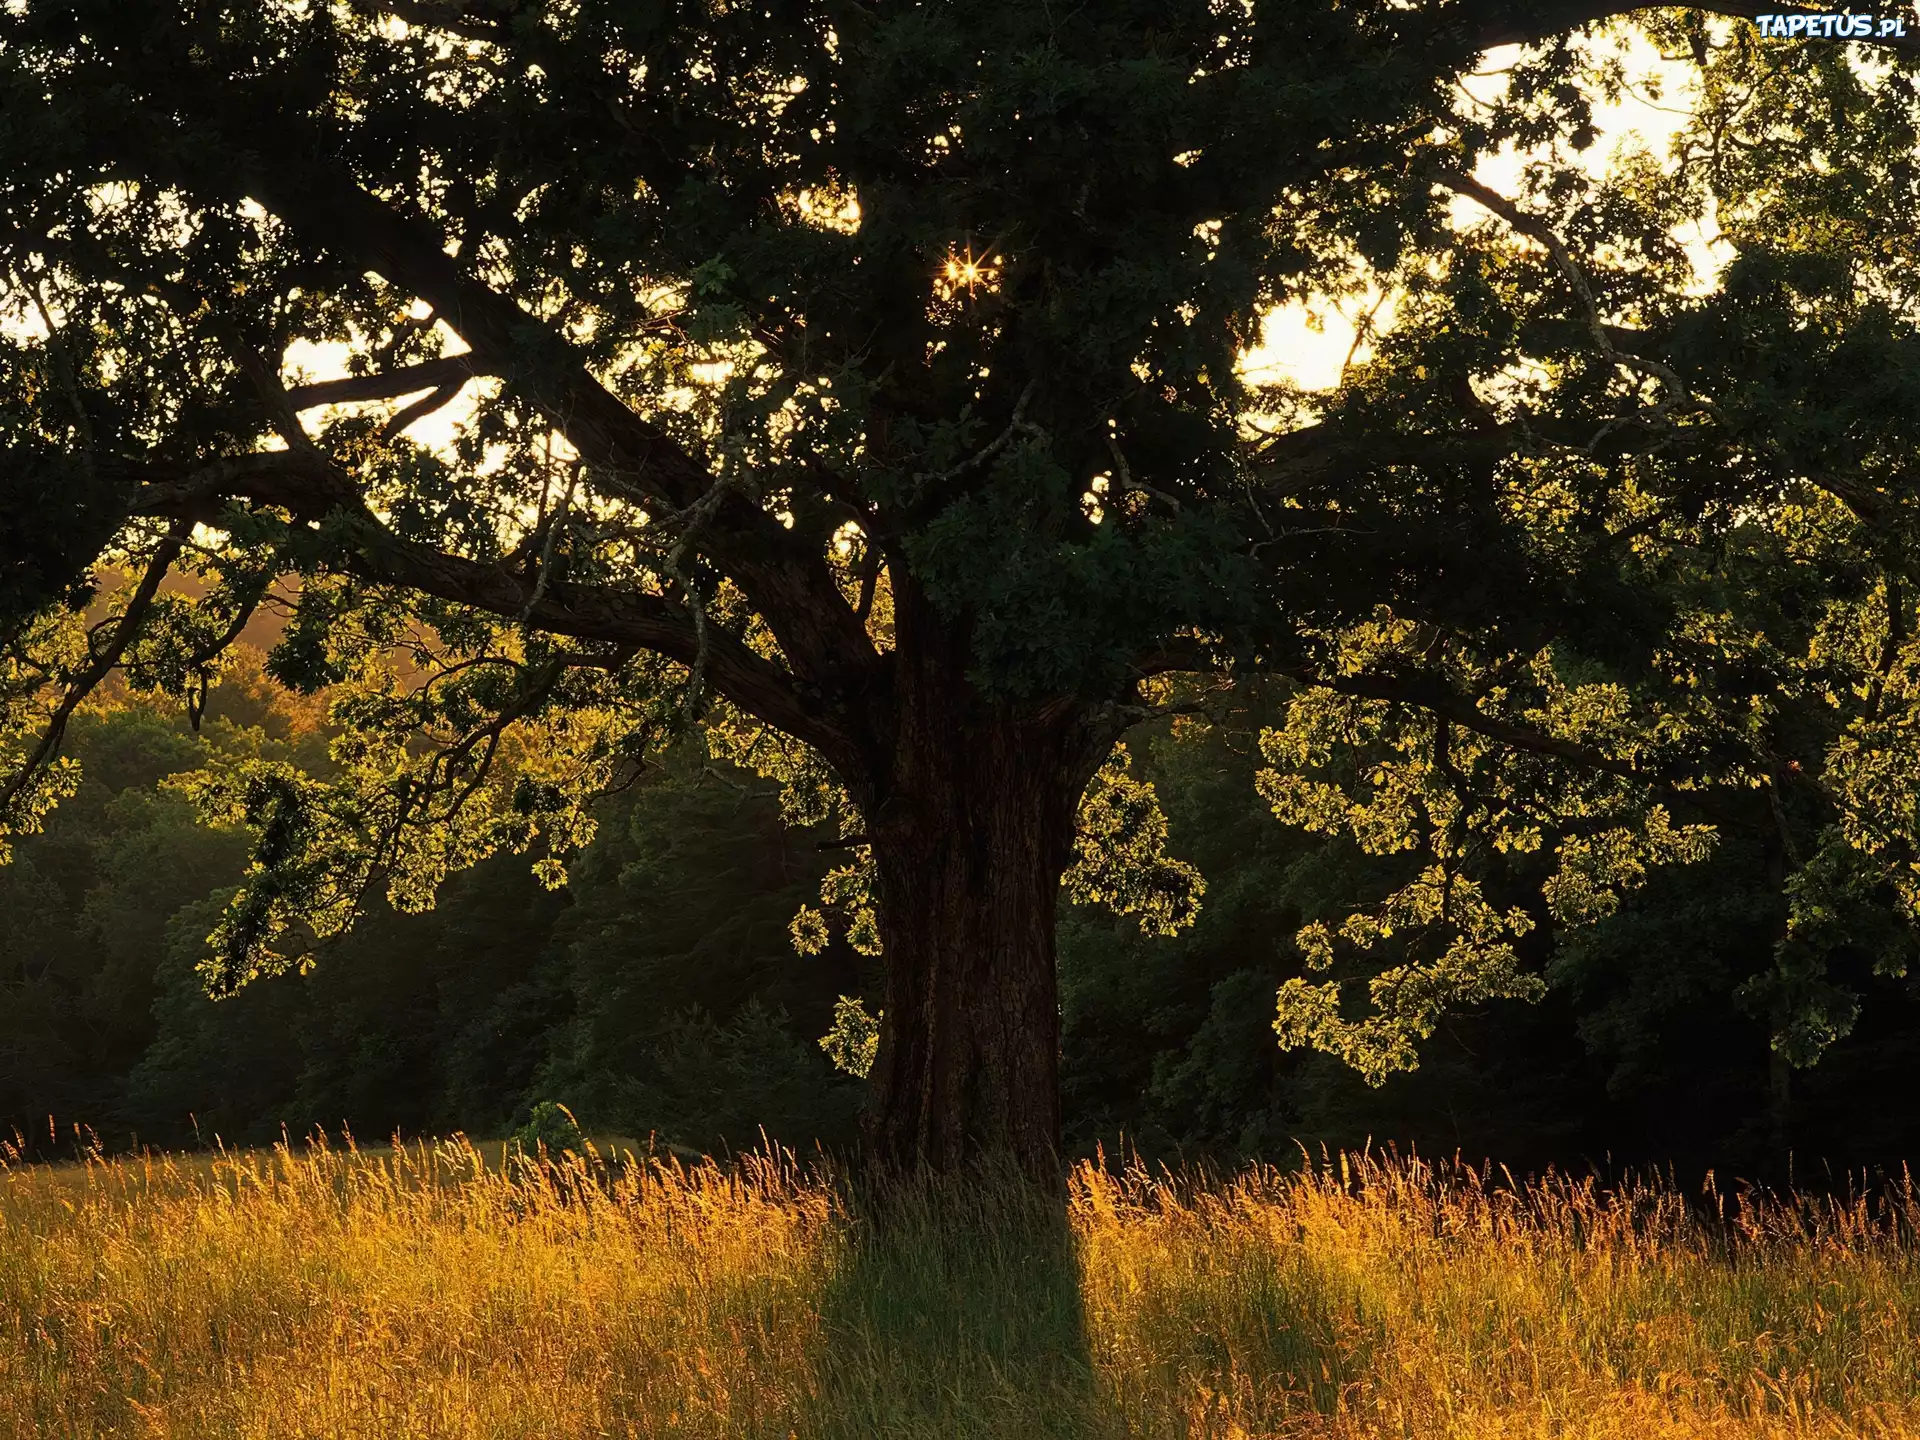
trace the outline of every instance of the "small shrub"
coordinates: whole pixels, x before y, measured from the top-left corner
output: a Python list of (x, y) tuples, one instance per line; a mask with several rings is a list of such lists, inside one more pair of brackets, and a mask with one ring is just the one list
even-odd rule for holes
[(543, 1154), (557, 1156), (563, 1153), (583, 1154), (586, 1148), (584, 1136), (572, 1112), (563, 1103), (544, 1101), (533, 1105), (528, 1122), (514, 1132), (509, 1141), (509, 1152), (534, 1159)]

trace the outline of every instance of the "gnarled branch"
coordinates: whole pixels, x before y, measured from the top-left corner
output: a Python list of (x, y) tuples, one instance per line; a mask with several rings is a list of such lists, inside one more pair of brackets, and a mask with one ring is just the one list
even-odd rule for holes
[(436, 391), (479, 374), (493, 373), (470, 353), (438, 359), (366, 376), (354, 376), (296, 386), (287, 392), (294, 409), (302, 411), (327, 405), (391, 399), (424, 391)]
[(732, 703), (814, 746), (833, 762), (852, 765), (859, 756), (858, 737), (787, 670), (762, 656), (731, 634), (710, 627), (704, 641), (684, 606), (637, 589), (550, 579), (529, 598), (521, 578), (505, 568), (434, 550), (397, 536), (369, 511), (351, 481), (315, 452), (274, 451), (232, 458), (184, 475), (135, 466), (122, 467), (141, 480), (133, 513), (173, 517), (184, 522), (214, 520), (228, 500), (240, 499), (285, 508), (302, 520), (345, 522), (348, 536), (330, 562), (340, 571), (367, 581), (410, 589), (558, 635), (641, 648), (690, 667), (703, 662), (707, 681)]
[(119, 663), (125, 651), (139, 631), (173, 562), (178, 558), (191, 531), (190, 523), (179, 519), (157, 547), (105, 646), (91, 655), (85, 667), (70, 682), (33, 751), (13, 773), (0, 793), (0, 817), (4, 817), (9, 808), (38, 772), (57, 756), (69, 722), (79, 706)]

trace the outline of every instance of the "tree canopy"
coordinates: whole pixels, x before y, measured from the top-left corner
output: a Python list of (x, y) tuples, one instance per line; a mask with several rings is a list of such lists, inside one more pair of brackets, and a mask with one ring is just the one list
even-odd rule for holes
[[(1634, 22), (1694, 83), (1677, 153), (1586, 166), (1595, 103), (1623, 83), (1596, 5), (1100, 4), (625, 3), (621, 0), (15, 0), (0, 9), (0, 273), (14, 315), (0, 372), (6, 830), (30, 832), (74, 781), (59, 741), (80, 700), (115, 671), (199, 709), (224, 654), (263, 607), (288, 611), (274, 675), (333, 697), (334, 769), (322, 777), (266, 755), (208, 774), (197, 800), (254, 834), (248, 877), (214, 932), (205, 976), (218, 989), (303, 961), (382, 888), (401, 909), (427, 906), (444, 877), (500, 849), (531, 850), (550, 881), (593, 833), (589, 803), (684, 730), (784, 783), (793, 816), (836, 821), (849, 859), (823, 893), (887, 967), (872, 1134), (883, 1156), (947, 1161), (1002, 1141), (1034, 1156), (1057, 1138), (1054, 901), (1061, 882), (1170, 928), (1190, 916), (1198, 887), (1114, 746), (1143, 719), (1205, 712), (1257, 676), (1292, 687), (1257, 783), (1279, 819), (1384, 857), (1382, 889), (1302, 931), (1275, 1028), (1380, 1076), (1410, 1065), (1447, 1005), (1539, 992), (1534, 939), (1606, 915), (1656, 867), (1702, 860), (1731, 828), (1757, 836), (1791, 905), (1758, 988), (1787, 1057), (1809, 1061), (1854, 1019), (1836, 956), (1904, 968), (1919, 908), (1914, 591), (1916, 84), (1905, 49), (1777, 40), (1701, 11), (1644, 12)], [(1393, 318), (1325, 393), (1255, 382), (1238, 363), (1279, 303), (1388, 294)], [(472, 415), (449, 450), (418, 445), (407, 426), (461, 396)], [(1492, 100), (1460, 86), (1492, 44), (1519, 45)], [(1475, 173), (1505, 146), (1532, 156), (1509, 194)], [(1713, 225), (1724, 260), (1701, 275), (1676, 232)], [(346, 355), (338, 377), (297, 374), (303, 345)], [(828, 918), (805, 911), (795, 940), (819, 944)]]

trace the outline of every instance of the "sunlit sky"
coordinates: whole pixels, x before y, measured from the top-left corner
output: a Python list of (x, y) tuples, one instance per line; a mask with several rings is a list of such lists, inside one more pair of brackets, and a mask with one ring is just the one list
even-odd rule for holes
[[(1335, 386), (1349, 357), (1365, 359), (1367, 346), (1354, 347), (1357, 322), (1378, 296), (1345, 303), (1294, 303), (1273, 311), (1264, 322), (1262, 342), (1244, 356), (1241, 369), (1251, 380), (1286, 381), (1311, 390)], [(1691, 82), (1686, 67), (1665, 63), (1651, 45), (1636, 34), (1625, 56), (1631, 83), (1619, 102), (1596, 107), (1595, 122), (1601, 139), (1578, 159), (1596, 173), (1604, 169), (1618, 146), (1640, 144), (1663, 157), (1672, 138), (1685, 123)], [(418, 443), (435, 448), (449, 444), (457, 427), (471, 412), (471, 385), (459, 401), (409, 427), (405, 433)], [(1499, 73), (1516, 60), (1521, 47), (1510, 46), (1487, 52), (1476, 75), (1462, 82), (1477, 99), (1490, 100), (1504, 82)], [(1482, 160), (1475, 173), (1479, 181), (1504, 194), (1516, 194), (1518, 176), (1528, 156), (1510, 150)], [(344, 373), (344, 350), (308, 346), (289, 354), (289, 363), (320, 379)], [(1687, 235), (1696, 268), (1706, 278), (1716, 269), (1709, 236)], [(1456, 197), (1454, 211), (1459, 224), (1474, 223), (1486, 215), (1473, 201)], [(1391, 323), (1391, 299), (1371, 317), (1376, 328)], [(1661, 99), (1657, 104), (1648, 99), (1647, 76), (1658, 76)]]
[[(1251, 379), (1288, 382), (1311, 390), (1336, 385), (1350, 352), (1359, 360), (1369, 353), (1364, 343), (1354, 350), (1357, 323), (1380, 297), (1368, 296), (1341, 305), (1294, 303), (1270, 313), (1263, 327), (1262, 343), (1245, 355), (1241, 369)], [(1594, 174), (1604, 170), (1618, 147), (1641, 144), (1663, 158), (1673, 137), (1686, 124), (1692, 82), (1685, 67), (1668, 63), (1638, 34), (1626, 53), (1626, 69), (1632, 82), (1619, 103), (1595, 106), (1595, 124), (1601, 139), (1577, 159)], [(1516, 195), (1518, 178), (1528, 156), (1511, 149), (1480, 161), (1474, 178), (1501, 194)], [(1463, 82), (1472, 96), (1490, 100), (1504, 82), (1497, 73), (1513, 63), (1521, 48), (1512, 45), (1487, 52), (1476, 75)], [(1696, 270), (1705, 279), (1717, 269), (1710, 235), (1683, 234)], [(1486, 212), (1473, 201), (1457, 196), (1452, 204), (1456, 223), (1471, 224), (1486, 218)], [(1391, 323), (1391, 298), (1371, 318), (1375, 328)], [(1658, 77), (1661, 99), (1656, 105), (1647, 98), (1646, 76)]]
[[(1366, 358), (1367, 346), (1353, 344), (1363, 312), (1372, 308), (1375, 327), (1391, 324), (1391, 298), (1374, 309), (1378, 295), (1341, 302), (1293, 303), (1273, 311), (1264, 322), (1262, 342), (1243, 357), (1242, 372), (1252, 380), (1285, 381), (1310, 390), (1334, 386), (1348, 357)], [(1685, 122), (1689, 81), (1685, 67), (1666, 64), (1645, 40), (1636, 37), (1627, 54), (1627, 70), (1634, 82), (1619, 103), (1598, 107), (1594, 118), (1601, 139), (1578, 159), (1595, 172), (1605, 167), (1618, 146), (1640, 144), (1663, 156), (1673, 135)], [(291, 384), (344, 376), (347, 347), (298, 342), (284, 359), (285, 378)], [(405, 433), (417, 443), (438, 450), (449, 446), (459, 426), (471, 416), (478, 382), (471, 382), (458, 400), (411, 425)], [(1510, 151), (1482, 159), (1475, 176), (1494, 190), (1513, 195), (1526, 155)], [(1476, 75), (1463, 81), (1471, 94), (1485, 101), (1504, 83), (1499, 73), (1519, 55), (1518, 46), (1489, 51)], [(1708, 236), (1686, 236), (1697, 268), (1705, 278), (1716, 269)], [(1474, 202), (1461, 198), (1453, 202), (1458, 223), (1472, 223), (1486, 217)], [(1660, 104), (1649, 101), (1644, 79), (1657, 74), (1664, 94)], [(450, 351), (465, 349), (448, 334)], [(414, 396), (389, 404), (391, 410)]]

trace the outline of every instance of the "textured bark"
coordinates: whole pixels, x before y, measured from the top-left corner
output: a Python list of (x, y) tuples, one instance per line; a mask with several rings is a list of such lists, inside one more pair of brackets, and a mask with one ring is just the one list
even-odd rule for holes
[(885, 956), (884, 1020), (873, 1073), (867, 1134), (872, 1157), (888, 1167), (951, 1169), (1000, 1152), (1038, 1175), (1055, 1167), (1060, 1137), (1058, 1083), (1059, 1021), (1055, 964), (1055, 914), (1061, 876), (1071, 859), (1078, 796), (1109, 743), (1075, 706), (1021, 706), (984, 699), (966, 682), (966, 647), (910, 595), (896, 606), (904, 642), (898, 647), (891, 771), (868, 807)]

